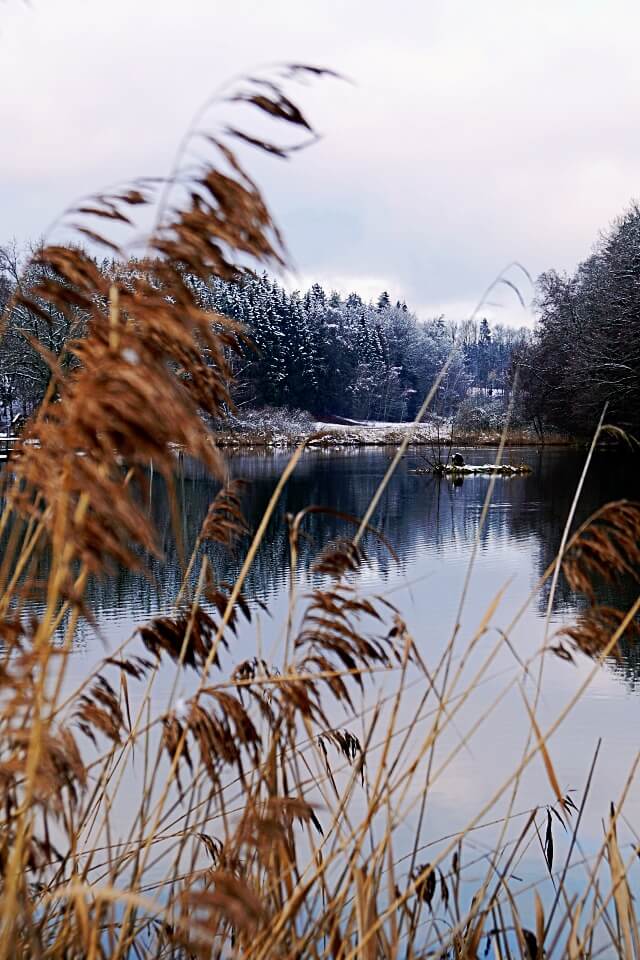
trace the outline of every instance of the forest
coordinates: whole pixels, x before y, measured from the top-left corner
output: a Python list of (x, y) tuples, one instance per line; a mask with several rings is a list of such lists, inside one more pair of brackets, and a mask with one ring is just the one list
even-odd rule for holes
[[(227, 360), (233, 379), (231, 395), (237, 411), (279, 407), (307, 411), (319, 419), (347, 418), (362, 421), (411, 421), (451, 351), (453, 357), (431, 412), (481, 428), (501, 426), (516, 371), (519, 384), (511, 422), (533, 428), (540, 439), (556, 430), (578, 438), (590, 435), (606, 402), (611, 423), (634, 433), (640, 426), (640, 206), (635, 202), (598, 240), (590, 256), (570, 274), (549, 270), (538, 277), (534, 305), (536, 321), (533, 331), (488, 322), (486, 318), (460, 324), (441, 316), (421, 321), (405, 302), (393, 302), (384, 290), (374, 302), (366, 302), (356, 292), (343, 296), (316, 283), (307, 292), (290, 291), (267, 273), (243, 275), (239, 280), (186, 278), (200, 307), (238, 322), (238, 348), (228, 350)], [(81, 309), (61, 311), (54, 304), (26, 296), (30, 288), (48, 280), (39, 261), (9, 244), (0, 250), (0, 308), (9, 303), (0, 349), (0, 421), (5, 427), (16, 414), (27, 415), (40, 404), (51, 378), (51, 364), (63, 372), (76, 362), (68, 344), (85, 335), (87, 318)], [(131, 286), (151, 270), (143, 261), (104, 261), (96, 265), (104, 277)]]
[(542, 434), (549, 428), (556, 428), (581, 437), (592, 433), (606, 403), (607, 420), (634, 434), (640, 426), (640, 206), (634, 202), (598, 239), (590, 256), (569, 275), (550, 270), (538, 277), (536, 305), (537, 322), (532, 339), (523, 344), (515, 359), (520, 366), (524, 417)]
[[(307, 411), (319, 418), (351, 418), (359, 420), (411, 421), (454, 346), (455, 355), (437, 396), (433, 412), (450, 417), (468, 397), (473, 407), (490, 405), (493, 397), (501, 410), (511, 382), (513, 352), (522, 350), (528, 339), (528, 330), (489, 324), (486, 318), (461, 326), (441, 316), (421, 322), (404, 302), (392, 303), (388, 293), (383, 291), (374, 303), (366, 303), (356, 292), (344, 297), (315, 283), (307, 292), (288, 291), (268, 274), (247, 276), (233, 282), (212, 276), (208, 282), (192, 277), (187, 278), (201, 307), (237, 321), (244, 334), (238, 351), (229, 351), (228, 360), (233, 376), (232, 396), (237, 408), (285, 407)], [(43, 301), (37, 313), (32, 305), (19, 301), (8, 312), (6, 334), (0, 345), (0, 415), (6, 423), (17, 413), (27, 414), (39, 404), (50, 380), (50, 359), (64, 370), (74, 361), (66, 345), (84, 333), (87, 318), (77, 309), (72, 318)], [(0, 295), (6, 304), (19, 282), (24, 289), (42, 281), (43, 266), (35, 262), (21, 273), (23, 257), (13, 246), (0, 250)], [(105, 261), (99, 266), (103, 275), (130, 285), (149, 269), (141, 262), (118, 263)]]

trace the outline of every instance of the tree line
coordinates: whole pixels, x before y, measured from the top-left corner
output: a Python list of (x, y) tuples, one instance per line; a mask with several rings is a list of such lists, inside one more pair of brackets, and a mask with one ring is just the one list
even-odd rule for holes
[(599, 238), (590, 256), (571, 273), (560, 273), (552, 269), (538, 278), (536, 303), (537, 323), (532, 339), (523, 343), (515, 356), (521, 371), (523, 416), (542, 434), (549, 429), (559, 429), (574, 435), (590, 435), (607, 403), (607, 420), (635, 434), (640, 430), (640, 205), (634, 203)]
[[(244, 327), (252, 344), (243, 342), (232, 362), (235, 377), (234, 398), (239, 407), (285, 406), (311, 411), (315, 416), (398, 421), (411, 419), (456, 344), (454, 356), (434, 403), (434, 412), (446, 416), (491, 409), (500, 421), (515, 372), (519, 368), (519, 395), (515, 414), (520, 423), (533, 425), (540, 436), (554, 429), (581, 436), (591, 433), (606, 402), (607, 419), (636, 434), (640, 428), (640, 204), (634, 203), (598, 240), (590, 256), (571, 273), (548, 270), (537, 279), (535, 303), (536, 325), (533, 333), (481, 320), (460, 326), (441, 317), (420, 321), (404, 302), (393, 302), (385, 291), (373, 302), (365, 302), (356, 292), (344, 297), (315, 283), (307, 292), (289, 291), (271, 277), (248, 275), (236, 283), (191, 278), (203, 307), (230, 316)], [(42, 280), (42, 268), (11, 246), (0, 249), (0, 311), (4, 321), (0, 346), (0, 421), (6, 424), (16, 412), (28, 414), (38, 405), (51, 380), (51, 361), (64, 370), (75, 361), (66, 345), (83, 334), (85, 319), (80, 312), (63, 314), (47, 303), (37, 314), (14, 302), (13, 294)], [(144, 263), (133, 260), (126, 264), (104, 261), (100, 268), (121, 280), (144, 270)]]
[[(238, 282), (190, 277), (203, 307), (234, 319), (245, 329), (249, 342), (241, 341), (239, 352), (231, 358), (235, 380), (234, 399), (239, 408), (287, 407), (306, 410), (319, 418), (396, 421), (411, 420), (455, 345), (454, 355), (435, 399), (433, 412), (450, 417), (470, 395), (478, 405), (493, 397), (500, 403), (510, 389), (513, 353), (521, 350), (528, 339), (526, 331), (488, 323), (486, 319), (460, 326), (441, 317), (420, 321), (404, 302), (392, 302), (388, 293), (382, 292), (375, 302), (365, 302), (356, 292), (344, 297), (315, 283), (307, 292), (289, 291), (271, 277), (248, 275)], [(51, 379), (50, 358), (63, 370), (75, 361), (67, 346), (70, 340), (82, 336), (85, 322), (82, 314), (62, 314), (48, 304), (37, 314), (11, 302), (12, 293), (42, 280), (42, 268), (35, 261), (23, 269), (19, 251), (10, 247), (0, 250), (0, 310), (5, 303), (4, 335), (0, 341), (0, 417), (6, 422), (17, 412), (28, 414), (39, 403)], [(144, 263), (133, 260), (127, 263), (103, 261), (101, 269), (122, 281), (145, 269)]]
[(387, 292), (382, 292), (376, 302), (365, 302), (356, 292), (344, 297), (315, 283), (306, 293), (287, 291), (273, 279), (265, 276), (245, 279), (240, 285), (217, 280), (202, 286), (203, 303), (244, 324), (256, 349), (244, 352), (236, 372), (238, 402), (256, 405), (283, 405), (306, 409), (320, 416), (336, 416), (364, 420), (400, 421), (412, 419), (455, 345), (455, 352), (435, 401), (435, 411), (446, 416), (453, 414), (472, 388), (487, 395), (504, 393), (510, 385), (512, 353), (526, 340), (526, 332), (498, 325), (491, 327), (486, 319), (463, 328), (440, 317), (421, 322), (403, 301), (392, 302)]

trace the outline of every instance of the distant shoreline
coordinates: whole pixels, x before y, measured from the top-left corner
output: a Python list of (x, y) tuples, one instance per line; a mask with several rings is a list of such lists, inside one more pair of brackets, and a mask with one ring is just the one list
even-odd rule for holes
[[(412, 423), (375, 425), (343, 425), (318, 423), (314, 429), (303, 431), (297, 430), (290, 432), (271, 428), (244, 430), (215, 430), (213, 435), (217, 445), (222, 448), (290, 448), (306, 441), (310, 449), (398, 446), (409, 436), (409, 445), (433, 447), (438, 445), (437, 434), (432, 424), (416, 425)], [(566, 447), (580, 445), (580, 440), (559, 434), (551, 434), (542, 441), (534, 434), (521, 429), (508, 432), (506, 442), (507, 447), (520, 447), (541, 446)], [(440, 445), (444, 450), (450, 445), (455, 448), (494, 447), (501, 443), (501, 434), (493, 431), (474, 432), (455, 433), (451, 444), (448, 437), (440, 437)]]

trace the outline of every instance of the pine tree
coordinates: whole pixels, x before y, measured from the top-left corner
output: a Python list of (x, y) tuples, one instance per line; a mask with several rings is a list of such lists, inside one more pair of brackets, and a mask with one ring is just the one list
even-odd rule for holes
[(383, 291), (378, 297), (377, 306), (377, 310), (381, 311), (389, 309), (390, 305), (390, 296), (387, 291)]

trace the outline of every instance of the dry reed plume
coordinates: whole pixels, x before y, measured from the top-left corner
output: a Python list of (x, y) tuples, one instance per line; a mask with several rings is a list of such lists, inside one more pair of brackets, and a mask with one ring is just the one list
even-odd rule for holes
[[(291, 601), (282, 657), (271, 663), (261, 651), (233, 666), (234, 633), (255, 611), (242, 592), (244, 580), (288, 473), (283, 478), (253, 539), (237, 583), (220, 583), (203, 547), (209, 540), (233, 550), (246, 530), (237, 483), (230, 483), (206, 422), (231, 407), (228, 359), (244, 335), (229, 319), (201, 310), (193, 279), (237, 278), (254, 265), (279, 266), (286, 260), (281, 238), (258, 189), (240, 164), (234, 142), (284, 159), (295, 149), (228, 125), (220, 134), (194, 127), (187, 143), (206, 143), (207, 157), (194, 170), (179, 162), (169, 181), (142, 181), (79, 204), (67, 217), (82, 238), (111, 251), (115, 264), (104, 270), (81, 247), (45, 246), (36, 254), (47, 275), (20, 305), (46, 317), (46, 304), (86, 320), (86, 335), (67, 345), (71, 361), (63, 370), (51, 356), (50, 388), (6, 474), (6, 503), (0, 524), (5, 549), (0, 567), (1, 693), (0, 957), (183, 957), (322, 958), (477, 957), (487, 942), (502, 957), (587, 956), (601, 940), (625, 957), (639, 953), (638, 923), (618, 837), (619, 808), (612, 809), (602, 850), (587, 866), (582, 895), (569, 897), (563, 887), (582, 812), (561, 785), (546, 743), (574, 703), (565, 704), (554, 727), (542, 732), (530, 705), (531, 739), (511, 775), (453, 836), (438, 840), (423, 829), (431, 789), (456, 754), (482, 726), (482, 716), (460, 732), (464, 706), (490, 672), (508, 637), (502, 634), (468, 674), (465, 660), (478, 650), (499, 604), (500, 595), (462, 649), (457, 631), (436, 660), (417, 649), (398, 610), (385, 598), (362, 596), (357, 575), (368, 562), (362, 541), (369, 515), (353, 538), (324, 546), (315, 565), (316, 584), (298, 604), (295, 561), (307, 511), (290, 521)], [(89, 576), (110, 576), (119, 565), (139, 569), (159, 547), (144, 504), (149, 464), (173, 485), (176, 447), (199, 460), (223, 482), (191, 554), (173, 614), (154, 617), (71, 691), (66, 669), (80, 617), (92, 619), (83, 595)], [(596, 604), (596, 579), (638, 575), (639, 508), (622, 502), (602, 510), (568, 542), (561, 561), (570, 586), (590, 599), (589, 619), (566, 631), (574, 646), (601, 661), (633, 626), (638, 603), (626, 615)], [(286, 92), (289, 83), (329, 72), (296, 65), (242, 82), (223, 99), (313, 139), (311, 126)], [(535, 891), (515, 893), (509, 880), (533, 838), (541, 836), (541, 864), (558, 886), (547, 913)], [(153, 207), (157, 223), (133, 269), (125, 268), (130, 250), (98, 226), (134, 229), (138, 207)], [(547, 777), (523, 813), (513, 808), (523, 772), (540, 756)], [(473, 837), (504, 798), (508, 801), (490, 851), (474, 854)], [(404, 823), (417, 825), (410, 855), (401, 857), (396, 834)], [(565, 864), (559, 867), (554, 838), (561, 824), (573, 841)], [(542, 659), (542, 651), (523, 666), (522, 680)], [(380, 674), (386, 689), (363, 700)], [(536, 921), (524, 926), (527, 895)], [(170, 677), (169, 691), (157, 692), (159, 676)], [(177, 696), (188, 675), (193, 679), (188, 695)]]

